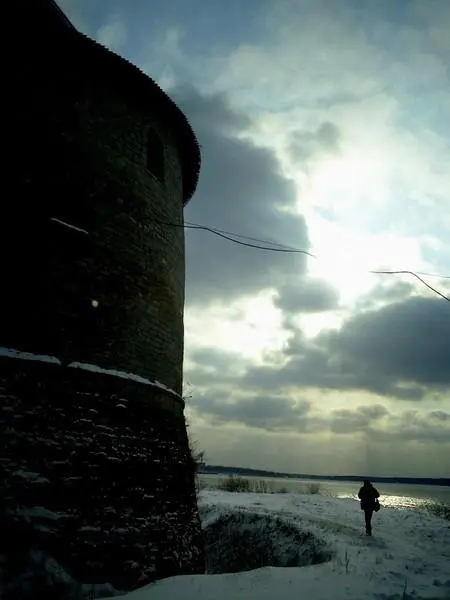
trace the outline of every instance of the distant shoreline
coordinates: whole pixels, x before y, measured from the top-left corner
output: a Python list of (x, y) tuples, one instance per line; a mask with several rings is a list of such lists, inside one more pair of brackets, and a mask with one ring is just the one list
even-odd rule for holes
[(320, 475), (302, 474), (284, 473), (253, 469), (242, 467), (233, 467), (217, 465), (201, 465), (198, 470), (198, 474), (213, 475), (234, 475), (251, 477), (293, 479), (322, 480), (331, 481), (339, 481), (360, 482), (367, 478), (372, 482), (383, 483), (414, 484), (419, 485), (450, 486), (450, 478), (402, 477), (380, 477), (363, 475)]

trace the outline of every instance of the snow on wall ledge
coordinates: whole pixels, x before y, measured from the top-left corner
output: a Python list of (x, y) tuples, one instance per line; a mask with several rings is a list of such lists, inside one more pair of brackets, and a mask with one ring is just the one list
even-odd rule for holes
[[(153, 381), (133, 373), (112, 369), (108, 369), (87, 363), (71, 362), (66, 367), (73, 368), (83, 369), (91, 372), (113, 376), (160, 388), (181, 399), (181, 396), (167, 386), (157, 380)], [(61, 360), (53, 356), (36, 354), (32, 353), (4, 347), (0, 347), (0, 357), (4, 357), (42, 362), (61, 365)]]
[[(198, 573), (204, 570), (203, 541), (196, 505), (194, 467), (190, 453), (181, 401), (161, 385), (144, 385), (133, 377), (106, 373), (93, 366), (61, 367), (54, 357), (18, 354), (14, 351), (2, 349), (0, 359), (0, 435), (2, 442), (1, 462), (4, 486), (1, 512), (6, 524), (0, 540), (0, 553), (7, 560), (5, 573), (16, 573), (32, 548), (56, 559), (69, 574), (81, 583), (111, 583), (116, 589), (127, 590), (163, 577), (184, 573)], [(7, 543), (11, 539), (20, 540), (20, 545)]]

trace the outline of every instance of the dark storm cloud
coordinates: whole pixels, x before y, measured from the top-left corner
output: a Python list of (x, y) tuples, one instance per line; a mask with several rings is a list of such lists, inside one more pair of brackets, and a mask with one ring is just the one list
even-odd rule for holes
[(220, 394), (223, 388), (229, 390), (229, 386), (238, 379), (245, 365), (238, 354), (210, 346), (205, 346), (201, 348), (195, 348), (189, 351), (186, 355), (186, 363), (184, 369), (185, 380), (188, 390), (192, 387), (199, 389), (207, 388), (213, 386), (215, 390), (215, 396), (218, 389)]
[(378, 405), (360, 406), (353, 410), (345, 409), (341, 409), (333, 411), (330, 426), (330, 430), (335, 433), (340, 433), (342, 434), (363, 431), (367, 431), (375, 422), (384, 417), (389, 415), (389, 411), (384, 406), (377, 404)]
[(404, 281), (396, 281), (392, 282), (386, 280), (371, 289), (370, 293), (361, 297), (357, 303), (356, 308), (357, 310), (361, 309), (365, 310), (369, 308), (375, 308), (381, 304), (391, 303), (395, 301), (404, 300), (412, 294), (415, 288), (412, 284)]
[(436, 411), (431, 411), (430, 416), (433, 419), (444, 422), (450, 422), (450, 413), (449, 413), (442, 411), (434, 410)]
[(218, 426), (226, 424), (242, 424), (248, 427), (267, 431), (300, 432), (306, 434), (316, 434), (329, 432), (343, 436), (350, 436), (361, 433), (367, 436), (367, 441), (381, 442), (412, 441), (419, 442), (448, 443), (450, 439), (450, 414), (440, 411), (432, 411), (425, 413), (408, 410), (393, 414), (381, 404), (361, 405), (351, 409), (336, 409), (329, 412), (322, 409), (318, 413), (312, 403), (305, 399), (295, 400), (287, 396), (279, 395), (233, 395), (232, 390), (211, 390), (209, 394), (195, 394), (187, 403), (211, 425)]
[[(214, 376), (210, 373), (203, 374), (198, 370), (215, 355), (208, 350), (201, 361), (197, 361), (197, 370), (188, 373), (188, 377), (195, 376), (197, 384), (210, 385), (215, 380), (225, 385), (234, 383), (244, 390), (269, 390), (275, 393), (286, 389), (311, 388), (343, 390), (364, 390), (384, 396), (390, 396), (406, 400), (421, 400), (431, 391), (435, 391), (443, 397), (450, 392), (450, 309), (444, 301), (432, 298), (411, 297), (403, 301), (357, 315), (349, 319), (340, 330), (322, 334), (313, 341), (306, 339), (297, 329), (283, 350), (288, 361), (281, 367), (268, 365), (260, 366), (248, 366), (243, 377), (233, 376), (233, 371), (226, 365), (232, 358), (223, 356)], [(239, 364), (234, 359), (234, 366)]]
[[(249, 367), (240, 384), (251, 389), (267, 389), (276, 390), (302, 388), (314, 388), (343, 390), (365, 390), (385, 396), (394, 396), (409, 400), (420, 400), (424, 395), (426, 390), (420, 386), (409, 384), (400, 384), (381, 373), (365, 368), (358, 370), (354, 364), (343, 359), (337, 355), (332, 355), (328, 349), (315, 346), (308, 342), (303, 345), (298, 343), (295, 348), (295, 353), (291, 355), (287, 363), (281, 368), (269, 366), (255, 367)], [(289, 355), (290, 351), (288, 346), (285, 353)]]
[(189, 353), (190, 360), (207, 368), (212, 369), (217, 372), (229, 372), (234, 369), (242, 366), (242, 360), (236, 353), (227, 351), (216, 347), (202, 347), (192, 349)]
[[(435, 416), (436, 411), (432, 411), (424, 414), (416, 410), (404, 411), (401, 414), (393, 416), (387, 428), (370, 428), (368, 431), (369, 438), (375, 441), (392, 441), (392, 439), (405, 442), (412, 441), (426, 443), (448, 443), (450, 440), (450, 419), (440, 420), (436, 421)], [(443, 413), (449, 417), (448, 413)]]
[(282, 367), (250, 367), (242, 379), (242, 385), (255, 389), (265, 389), (302, 388), (311, 387), (344, 390), (358, 389), (406, 400), (421, 400), (430, 389), (444, 394), (450, 391), (450, 306), (441, 299), (412, 297), (403, 301), (357, 315), (349, 319), (340, 330), (319, 335), (313, 342), (296, 333), (291, 338), (284, 351), (289, 361)]
[[(187, 404), (211, 424), (219, 426), (228, 423), (241, 423), (253, 428), (275, 431), (301, 432), (307, 434), (329, 432), (344, 436), (362, 433), (375, 442), (415, 441), (419, 442), (448, 443), (450, 439), (450, 413), (445, 410), (433, 410), (426, 412), (415, 410), (404, 410), (399, 413), (388, 409), (380, 403), (331, 410), (327, 410), (325, 394), (321, 403), (309, 400), (307, 391), (299, 398), (299, 388), (316, 387), (344, 390), (364, 389), (404, 399), (420, 399), (428, 389), (416, 383), (405, 383), (382, 377), (383, 385), (377, 380), (380, 376), (375, 373), (370, 379), (363, 373), (355, 371), (343, 378), (332, 358), (327, 360), (322, 348), (308, 349), (307, 340), (300, 337), (292, 346), (293, 358), (284, 368), (250, 368), (244, 377), (233, 375), (233, 367), (238, 356), (227, 352), (214, 354), (209, 348), (190, 355), (191, 365), (188, 375), (188, 380), (195, 374), (198, 384)], [(201, 369), (210, 369), (213, 364), (215, 369), (206, 373)]]
[(450, 389), (450, 305), (443, 300), (431, 298), (412, 297), (402, 302), (395, 303), (378, 310), (360, 314), (348, 321), (340, 331), (324, 336), (327, 349), (332, 355), (336, 354), (353, 366), (356, 372), (369, 371), (382, 374), (397, 382), (408, 382), (426, 386), (440, 386)]
[[(306, 224), (303, 218), (288, 212), (294, 205), (296, 194), (295, 185), (281, 175), (277, 159), (273, 151), (255, 146), (250, 140), (239, 137), (249, 129), (251, 122), (247, 117), (233, 110), (224, 97), (219, 95), (206, 97), (193, 90), (180, 89), (170, 92), (190, 120), (201, 144), (203, 159), (198, 190), (185, 211), (185, 220), (274, 241), (308, 250), (309, 243)], [(214, 299), (228, 299), (251, 293), (263, 288), (275, 287), (286, 278), (302, 274), (305, 270), (305, 256), (257, 250), (234, 244), (205, 231), (186, 230), (187, 256), (187, 303), (205, 304)]]
[(369, 420), (378, 419), (388, 415), (389, 413), (385, 406), (378, 404), (373, 405), (365, 405), (358, 407), (358, 410), (361, 415)]
[(201, 364), (194, 367), (185, 366), (184, 371), (184, 380), (188, 389), (192, 386), (195, 388), (204, 388), (209, 386), (213, 386), (217, 389), (218, 386), (227, 387), (235, 382), (239, 377), (228, 372), (220, 372), (214, 369), (209, 368)]
[(213, 385), (216, 387), (222, 385), (227, 385), (236, 380), (238, 371), (242, 371), (243, 365), (241, 357), (235, 353), (225, 351), (218, 348), (210, 347), (203, 347), (196, 349), (191, 349), (187, 355), (188, 360), (185, 366), (185, 380), (188, 386), (203, 387)]
[(335, 433), (344, 435), (362, 432), (366, 434), (368, 440), (385, 442), (400, 441), (447, 443), (450, 439), (450, 416), (443, 412), (449, 419), (435, 421), (435, 411), (422, 414), (415, 410), (402, 411), (398, 414), (393, 414), (380, 404), (370, 406), (361, 406), (351, 410), (333, 410), (330, 425), (330, 430)]
[(337, 308), (339, 304), (339, 296), (337, 291), (326, 282), (321, 280), (304, 277), (294, 282), (290, 282), (278, 288), (277, 295), (274, 300), (274, 304), (285, 312), (291, 314), (313, 312), (321, 312)]
[(269, 430), (304, 430), (309, 419), (310, 403), (303, 399), (295, 401), (291, 398), (280, 396), (260, 395), (249, 397), (233, 397), (221, 391), (219, 394), (213, 393), (209, 396), (201, 395), (192, 398), (190, 406), (195, 407), (203, 416), (208, 416), (210, 420), (216, 424), (227, 422), (238, 422), (253, 427)]

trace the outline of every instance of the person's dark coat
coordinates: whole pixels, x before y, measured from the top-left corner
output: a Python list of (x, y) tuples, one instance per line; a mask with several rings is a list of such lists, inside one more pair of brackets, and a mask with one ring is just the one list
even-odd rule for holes
[(358, 492), (358, 496), (361, 502), (361, 509), (364, 510), (366, 531), (366, 534), (370, 536), (372, 535), (372, 526), (371, 522), (373, 513), (375, 509), (377, 501), (380, 495), (377, 489), (367, 480), (366, 480), (363, 485)]
[(374, 510), (376, 502), (375, 502), (380, 496), (378, 491), (369, 481), (365, 481), (363, 486), (359, 489), (358, 496), (361, 502), (361, 510)]

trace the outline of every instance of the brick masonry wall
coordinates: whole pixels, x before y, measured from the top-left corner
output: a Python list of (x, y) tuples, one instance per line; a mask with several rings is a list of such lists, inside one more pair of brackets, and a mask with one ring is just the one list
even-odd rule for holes
[[(27, 140), (26, 160), (11, 164), (14, 175), (14, 201), (3, 207), (2, 221), (4, 252), (9, 256), (4, 282), (9, 288), (0, 343), (24, 350), (55, 355), (67, 361), (93, 362), (102, 366), (132, 371), (144, 376), (157, 379), (179, 392), (181, 388), (183, 345), (184, 267), (184, 233), (182, 227), (171, 227), (160, 223), (183, 224), (183, 215), (181, 171), (177, 148), (172, 145), (170, 133), (151, 116), (144, 114), (127, 101), (110, 95), (108, 89), (72, 77), (62, 88), (51, 82), (41, 82), (35, 96), (29, 93), (24, 106), (18, 106), (15, 130), (20, 144), (12, 156), (23, 158), (23, 139)], [(146, 138), (149, 126), (157, 128), (165, 144), (167, 183), (162, 186), (146, 168)], [(54, 217), (89, 231), (87, 235), (55, 223)], [(92, 300), (98, 301), (98, 307), (93, 309)], [(11, 248), (19, 248), (18, 252), (11, 254)]]
[(62, 567), (79, 582), (99, 583), (110, 582), (116, 589), (127, 590), (162, 577), (183, 573), (204, 572), (201, 532), (197, 513), (192, 461), (189, 454), (185, 425), (180, 404), (158, 390), (129, 381), (84, 371), (36, 362), (2, 358), (0, 363), (1, 433), (2, 502), (6, 504), (0, 544), (0, 553), (7, 562), (3, 567), (7, 586), (26, 570), (28, 549), (37, 549), (55, 558)]
[[(86, 79), (82, 62), (59, 47), (52, 53), (40, 58), (38, 45), (20, 65), (8, 87), (14, 100), (8, 126), (5, 184), (11, 189), (0, 208), (0, 255), (2, 259), (0, 306), (0, 346), (59, 357), (63, 367), (0, 357), (1, 449), (4, 503), (0, 511), (8, 536), (18, 540), (19, 559), (11, 547), (5, 549), (8, 568), (19, 565), (29, 547), (44, 549), (81, 581), (106, 580), (125, 590), (166, 575), (203, 570), (202, 541), (194, 490), (194, 478), (182, 408), (171, 395), (145, 385), (67, 368), (69, 361), (92, 363), (105, 368), (129, 371), (163, 383), (180, 394), (182, 383), (184, 275), (184, 236), (182, 227), (167, 227), (160, 222), (183, 224), (181, 167), (170, 129), (126, 89), (118, 96), (101, 77)], [(165, 146), (167, 182), (162, 186), (146, 168), (146, 139), (148, 127), (156, 127)], [(55, 218), (87, 231), (88, 235), (54, 222)]]

